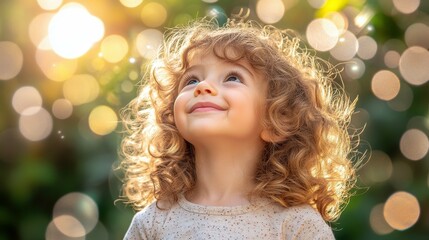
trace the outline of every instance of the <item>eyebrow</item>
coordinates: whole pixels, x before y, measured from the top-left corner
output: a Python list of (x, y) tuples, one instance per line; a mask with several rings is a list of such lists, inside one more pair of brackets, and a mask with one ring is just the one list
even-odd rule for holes
[[(233, 62), (227, 61), (226, 62), (231, 64), (241, 69), (246, 72), (251, 76), (254, 78), (255, 77), (256, 77), (254, 73), (249, 69), (245, 66), (244, 65), (237, 62)], [(200, 64), (195, 64), (197, 65), (193, 65), (186, 69), (182, 75), (181, 76), (181, 80), (185, 75), (186, 77), (187, 73), (193, 71), (194, 69), (198, 69), (202, 68), (202, 65)]]

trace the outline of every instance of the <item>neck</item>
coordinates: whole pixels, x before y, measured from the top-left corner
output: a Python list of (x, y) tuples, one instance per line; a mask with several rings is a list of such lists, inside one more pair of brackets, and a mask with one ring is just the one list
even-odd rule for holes
[(197, 181), (195, 189), (187, 194), (187, 198), (192, 202), (204, 205), (221, 206), (230, 206), (243, 205), (248, 203), (248, 195), (254, 186), (254, 177), (258, 161), (260, 161), (263, 144), (259, 139), (257, 144), (243, 141), (226, 142), (222, 141), (212, 142), (208, 144), (202, 144), (194, 145), (195, 149), (195, 158)]

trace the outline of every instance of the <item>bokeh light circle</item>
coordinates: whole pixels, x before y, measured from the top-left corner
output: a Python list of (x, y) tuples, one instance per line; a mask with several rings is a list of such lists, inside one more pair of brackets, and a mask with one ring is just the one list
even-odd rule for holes
[(390, 100), (394, 98), (398, 95), (400, 88), (400, 81), (398, 77), (392, 72), (387, 70), (381, 70), (376, 73), (373, 77), (371, 83), (371, 89), (375, 96), (380, 99), (386, 101)]
[(100, 19), (90, 14), (84, 6), (80, 4), (71, 2), (65, 5), (53, 16), (50, 22), (48, 30), (48, 36), (53, 50), (62, 57), (69, 59), (74, 59), (83, 55), (91, 48), (93, 44), (101, 39), (104, 34), (104, 24)]
[(29, 115), (34, 114), (41, 108), (42, 104), (42, 97), (38, 90), (35, 88), (31, 86), (24, 86), (15, 91), (15, 92), (12, 98), (12, 105), (15, 111), (20, 114), (31, 114)]
[(142, 21), (145, 25), (149, 27), (154, 28), (161, 26), (166, 21), (168, 13), (165, 7), (159, 3), (155, 2), (151, 2), (146, 4), (142, 7), (140, 16)]
[(372, 37), (366, 36), (362, 36), (358, 38), (358, 44), (359, 48), (357, 54), (360, 58), (367, 60), (372, 58), (375, 56), (378, 47), (376, 42)]
[(71, 116), (73, 111), (73, 106), (71, 102), (66, 99), (58, 99), (53, 103), (52, 108), (52, 112), (55, 117), (59, 119), (65, 119)]
[(146, 29), (139, 33), (136, 39), (136, 46), (138, 51), (141, 56), (147, 59), (151, 59), (155, 57), (160, 46), (163, 40), (163, 35), (159, 30), (153, 29)]
[(349, 31), (345, 31), (344, 33), (339, 36), (339, 39), (335, 47), (330, 50), (330, 54), (336, 59), (342, 61), (347, 61), (353, 58), (356, 54), (358, 50), (358, 43), (357, 39), (355, 35)]
[(7, 41), (0, 41), (0, 80), (9, 80), (17, 76), (21, 70), (23, 65), (23, 53), (21, 49), (18, 45), (13, 42)]
[(420, 4), (420, 0), (393, 0), (393, 4), (396, 9), (400, 12), (405, 14), (409, 14), (415, 12), (418, 8)]
[(339, 32), (335, 24), (331, 21), (323, 18), (313, 20), (307, 27), (306, 32), (307, 42), (315, 49), (319, 51), (328, 51), (335, 47), (338, 41)]
[(107, 61), (111, 63), (116, 63), (120, 61), (125, 57), (128, 52), (129, 47), (128, 46), (127, 40), (123, 37), (119, 35), (111, 35), (107, 37), (101, 42), (101, 53), (103, 58)]
[(361, 60), (357, 58), (354, 58), (345, 64), (345, 72), (349, 78), (350, 77), (352, 79), (358, 79), (364, 75), (366, 67), (364, 62)]
[(408, 46), (420, 46), (426, 49), (429, 49), (429, 26), (423, 23), (415, 23), (411, 25), (410, 25), (405, 32), (405, 41)]
[(348, 27), (348, 20), (346, 16), (342, 13), (338, 12), (331, 12), (327, 14), (323, 17), (331, 21), (334, 23), (340, 33), (344, 33)]
[(144, 0), (120, 0), (121, 4), (125, 6), (126, 7), (130, 8), (134, 8), (140, 5), (143, 1)]
[(397, 68), (399, 65), (399, 61), (401, 56), (398, 52), (391, 50), (387, 52), (386, 52), (384, 56), (384, 62), (387, 67), (392, 68)]
[(19, 120), (19, 129), (21, 134), (27, 139), (31, 141), (39, 141), (44, 139), (49, 136), (52, 131), (53, 125), (53, 121), (51, 115), (43, 108), (37, 108), (37, 112), (30, 108), (29, 113), (24, 112), (24, 114), (21, 114)]
[(420, 207), (416, 197), (409, 193), (400, 191), (393, 194), (389, 197), (384, 206), (384, 216), (387, 223), (393, 228), (397, 230), (404, 230), (409, 228), (414, 225), (417, 221), (419, 217), (420, 213)]
[[(53, 210), (53, 219), (64, 215), (74, 217), (84, 228), (83, 234), (89, 233), (96, 225), (98, 221), (99, 214), (98, 207), (94, 200), (85, 194), (76, 192), (72, 192), (65, 195), (58, 200), (55, 204)], [(62, 226), (58, 225), (58, 222), (53, 221), (58, 229), (62, 229)]]
[(410, 129), (405, 132), (402, 136), (400, 140), (400, 149), (403, 155), (407, 158), (411, 160), (419, 160), (426, 156), (428, 152), (429, 148), (429, 141), (427, 136), (425, 133), (418, 129)]
[(96, 79), (92, 75), (86, 74), (81, 74), (79, 75), (75, 75), (71, 78), (64, 82), (63, 89), (63, 93), (65, 98), (70, 101), (74, 105), (79, 105), (87, 103), (92, 101), (98, 97), (100, 89), (100, 87)]
[(256, 6), (256, 12), (259, 19), (263, 22), (268, 24), (272, 24), (277, 22), (281, 20), (283, 18), (285, 11), (285, 6), (283, 1), (279, 0), (258, 0)]
[(401, 82), (401, 87), (398, 94), (394, 99), (389, 101), (388, 104), (393, 110), (398, 111), (405, 111), (409, 109), (413, 101), (414, 95), (413, 91), (412, 90), (408, 85), (407, 83)]
[(53, 220), (53, 222), (59, 231), (65, 235), (73, 238), (85, 236), (86, 232), (84, 226), (77, 219), (72, 216), (68, 215), (62, 215), (55, 217)]
[(62, 0), (37, 0), (38, 4), (42, 9), (47, 10), (54, 10), (61, 6), (62, 2)]
[(33, 19), (30, 24), (28, 30), (30, 39), (34, 46), (46, 50), (50, 49), (51, 47), (49, 43), (48, 36), (48, 29), (49, 23), (54, 15), (55, 14), (49, 13), (42, 13), (33, 18)]
[(51, 51), (49, 51), (38, 48), (36, 52), (36, 60), (37, 64), (47, 78), (51, 80), (60, 82), (64, 81), (72, 76), (76, 72), (77, 68), (77, 61), (74, 59), (66, 59), (62, 58)]
[(99, 106), (98, 106), (92, 110), (89, 116), (88, 120), (90, 129), (96, 134), (99, 135), (106, 135), (110, 133), (116, 129), (118, 122), (118, 118), (116, 114), (110, 107), (103, 105)]
[[(71, 237), (66, 235), (58, 229), (53, 220), (48, 224), (47, 228), (46, 226), (45, 236), (45, 240), (59, 240), (57, 239), (66, 240), (84, 240), (86, 239), (85, 236), (77, 237)], [(69, 231), (68, 229), (67, 231)]]
[(370, 216), (370, 225), (374, 232), (378, 234), (379, 235), (383, 235), (391, 233), (394, 229), (391, 228), (386, 221), (383, 216), (384, 204), (378, 204), (371, 209)]
[(400, 58), (399, 65), (399, 69), (401, 74), (406, 81), (413, 85), (421, 85), (425, 83), (429, 80), (429, 51), (419, 46), (414, 46), (405, 50), (402, 54)]

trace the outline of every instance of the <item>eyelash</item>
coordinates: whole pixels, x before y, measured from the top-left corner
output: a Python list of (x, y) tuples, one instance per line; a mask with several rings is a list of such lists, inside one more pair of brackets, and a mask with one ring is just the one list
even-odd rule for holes
[(197, 79), (199, 78), (194, 75), (187, 75), (189, 76), (185, 76), (183, 82), (184, 83), (183, 86), (185, 86), (189, 85), (189, 81), (192, 80), (196, 80), (200, 81)]
[(232, 76), (237, 77), (240, 82), (243, 83), (243, 79), (242, 75), (235, 71), (231, 71), (226, 75), (225, 80), (226, 80)]
[[(234, 71), (231, 71), (226, 74), (225, 81), (232, 76), (237, 77), (240, 82), (243, 83), (243, 77), (238, 72)], [(190, 81), (192, 80), (196, 80), (199, 81), (197, 76), (193, 75), (187, 75), (189, 76), (185, 76), (183, 82), (184, 82), (184, 86), (188, 86)]]

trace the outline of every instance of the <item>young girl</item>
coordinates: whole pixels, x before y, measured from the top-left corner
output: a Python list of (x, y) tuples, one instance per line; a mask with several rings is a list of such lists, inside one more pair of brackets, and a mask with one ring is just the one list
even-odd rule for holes
[(186, 27), (174, 29), (169, 32), (159, 55), (153, 62), (150, 74), (145, 81), (139, 96), (130, 103), (123, 116), (127, 134), (122, 143), (123, 162), (121, 166), (125, 173), (124, 196), (139, 211), (134, 218), (124, 239), (334, 239), (333, 233), (327, 223), (337, 220), (354, 182), (354, 167), (350, 160), (351, 140), (347, 130), (354, 103), (350, 102), (340, 89), (333, 89), (332, 69), (324, 71), (319, 64), (330, 65), (317, 59), (301, 49), (299, 40), (283, 31), (270, 26), (260, 27), (256, 23), (230, 20), (225, 26), (219, 27), (215, 22), (201, 20), (193, 23)]

